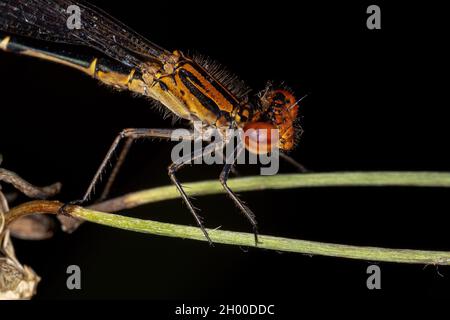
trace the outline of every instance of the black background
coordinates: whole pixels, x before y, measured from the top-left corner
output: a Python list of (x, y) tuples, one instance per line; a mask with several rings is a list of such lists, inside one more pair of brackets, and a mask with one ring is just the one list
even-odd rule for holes
[[(255, 90), (263, 89), (267, 80), (284, 81), (300, 96), (309, 94), (300, 107), (305, 132), (293, 156), (313, 171), (418, 170), (449, 171), (448, 138), (448, 50), (445, 45), (448, 37), (442, 8), (429, 4), (400, 3), (396, 6), (379, 2), (382, 12), (382, 30), (367, 30), (366, 23), (368, 3), (321, 2), (295, 3), (289, 1), (255, 2), (245, 5), (243, 1), (211, 2), (128, 1), (124, 2), (98, 1), (93, 2), (166, 49), (195, 50), (216, 59), (243, 78)], [(107, 298), (180, 299), (209, 299), (245, 302), (277, 302), (299, 299), (304, 296), (375, 297), (427, 296), (434, 298), (448, 298), (450, 270), (444, 267), (379, 263), (382, 273), (382, 290), (372, 292), (366, 288), (366, 269), (372, 262), (309, 256), (219, 245), (213, 248), (202, 242), (138, 234), (86, 223), (71, 236), (59, 231), (53, 239), (40, 242), (15, 241), (18, 257), (24, 263), (33, 267), (43, 279), (36, 299)], [(171, 127), (171, 120), (163, 120), (145, 99), (114, 91), (71, 69), (35, 59), (0, 53), (0, 151), (5, 157), (3, 165), (39, 186), (61, 180), (64, 187), (59, 199), (66, 201), (80, 198), (116, 134), (125, 127)], [(450, 250), (448, 227), (444, 220), (448, 212), (448, 190), (427, 188), (326, 188), (242, 193), (243, 198), (257, 215), (261, 233), (304, 239), (348, 244), (403, 248)], [(165, 169), (170, 161), (170, 143), (146, 141), (136, 143), (115, 186), (114, 195), (170, 183)], [(251, 231), (246, 221), (224, 195), (197, 198), (195, 204), (202, 209), (207, 226), (233, 230)], [(158, 203), (126, 212), (134, 216), (182, 224), (195, 224), (181, 200)], [(193, 166), (178, 175), (183, 182), (217, 178), (221, 167)], [(82, 291), (66, 290), (66, 267), (71, 264), (80, 265), (82, 272)], [(285, 164), (283, 172), (292, 170)]]

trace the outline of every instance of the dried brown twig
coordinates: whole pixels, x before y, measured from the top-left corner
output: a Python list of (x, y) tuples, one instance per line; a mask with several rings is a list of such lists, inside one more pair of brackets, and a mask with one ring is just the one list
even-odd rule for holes
[[(14, 237), (27, 240), (38, 240), (47, 239), (53, 236), (54, 222), (46, 216), (39, 215), (39, 216), (34, 215), (25, 217), (16, 221), (12, 224), (10, 224), (8, 229)], [(15, 173), (0, 167), (0, 182), (4, 182), (12, 185), (16, 189), (30, 198), (35, 199), (47, 199), (59, 193), (61, 189), (61, 183), (57, 182), (48, 186), (40, 187), (35, 186), (19, 176)], [(3, 194), (3, 202), (7, 203), (6, 197)], [(2, 159), (0, 157), (0, 165)]]
[(0, 192), (0, 264), (0, 300), (23, 299), (30, 299), (35, 294), (40, 278), (30, 267), (21, 265), (16, 257), (13, 245), (10, 238), (10, 234), (6, 227), (4, 214), (9, 210), (6, 199), (0, 189)]
[(61, 183), (58, 182), (48, 186), (42, 187), (37, 187), (28, 182), (13, 172), (0, 167), (0, 181), (11, 184), (18, 190), (30, 198), (35, 199), (46, 199), (51, 197), (59, 193), (61, 189)]
[[(26, 216), (11, 223), (7, 223), (5, 216), (9, 211), (9, 205), (6, 197), (3, 193), (0, 185), (0, 300), (9, 299), (29, 299), (34, 296), (40, 277), (29, 267), (20, 263), (17, 258), (14, 249), (10, 236), (10, 232), (21, 239), (38, 240), (47, 238), (53, 236), (52, 220), (45, 216), (37, 215)], [(32, 198), (44, 199), (58, 193), (61, 188), (61, 183), (56, 183), (49, 186), (40, 188), (31, 184), (13, 172), (0, 167), (0, 182), (7, 182), (26, 195)], [(0, 163), (1, 165), (2, 159), (0, 154)]]

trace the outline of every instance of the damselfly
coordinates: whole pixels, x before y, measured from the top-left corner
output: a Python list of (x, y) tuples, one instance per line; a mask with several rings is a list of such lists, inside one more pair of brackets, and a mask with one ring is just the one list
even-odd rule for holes
[[(287, 88), (275, 88), (269, 85), (263, 91), (254, 94), (240, 81), (209, 60), (187, 56), (178, 50), (170, 52), (154, 44), (98, 8), (84, 2), (68, 0), (0, 0), (0, 28), (5, 34), (0, 40), (0, 49), (19, 54), (45, 59), (77, 69), (106, 84), (122, 90), (126, 90), (151, 98), (159, 103), (174, 116), (193, 122), (200, 121), (203, 127), (214, 128), (222, 132), (228, 129), (241, 129), (245, 133), (263, 130), (277, 130), (277, 139), (262, 139), (268, 135), (248, 134), (245, 138), (245, 148), (251, 153), (259, 153), (260, 148), (269, 152), (277, 148), (282, 151), (281, 155), (290, 162), (295, 164), (294, 160), (283, 153), (293, 149), (300, 131), (296, 124), (298, 102)], [(106, 196), (133, 140), (140, 138), (171, 138), (174, 129), (126, 129), (118, 134), (81, 200), (73, 202), (79, 204), (88, 201), (99, 178), (120, 142), (125, 139), (125, 143), (103, 193), (102, 198)], [(208, 241), (212, 242), (199, 216), (176, 176), (178, 170), (200, 155), (194, 152), (188, 159), (172, 163), (168, 168), (168, 174)], [(219, 179), (227, 193), (253, 226), (257, 242), (257, 223), (254, 215), (226, 184), (237, 155), (233, 152), (233, 158), (225, 164)], [(53, 43), (64, 47), (85, 46), (97, 51), (99, 56), (87, 58), (69, 50), (49, 50), (47, 45)], [(212, 142), (202, 150), (221, 151), (227, 144), (222, 142)], [(78, 26), (70, 27), (67, 22), (71, 14), (78, 11), (80, 20)], [(187, 138), (193, 139), (194, 134), (192, 130)]]

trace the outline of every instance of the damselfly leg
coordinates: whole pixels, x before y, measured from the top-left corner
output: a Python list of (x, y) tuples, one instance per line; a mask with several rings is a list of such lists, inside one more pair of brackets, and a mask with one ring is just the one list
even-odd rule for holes
[(214, 152), (221, 152), (225, 144), (225, 143), (221, 141), (219, 142), (210, 144), (203, 149), (194, 152), (190, 155), (186, 157), (182, 158), (175, 162), (171, 164), (168, 168), (168, 173), (171, 180), (174, 184), (178, 190), (183, 200), (186, 204), (201, 230), (211, 246), (213, 246), (213, 243), (208, 233), (204, 227), (201, 217), (198, 215), (197, 210), (193, 205), (191, 201), (176, 176), (176, 172), (186, 165), (191, 163), (196, 159), (206, 156)]
[[(305, 166), (294, 159), (292, 157), (281, 152), (279, 154), (281, 159), (282, 159), (288, 163), (295, 168), (298, 172), (302, 173), (306, 173), (311, 172), (310, 170), (305, 167)], [(232, 174), (233, 174), (236, 176), (240, 176), (240, 172), (237, 170), (235, 166), (232, 166), (230, 170)]]
[(229, 187), (227, 184), (227, 180), (237, 158), (239, 157), (240, 153), (244, 151), (244, 147), (242, 143), (240, 143), (229, 156), (226, 160), (225, 166), (224, 166), (220, 176), (220, 181), (223, 187), (229, 196), (244, 215), (246, 217), (253, 227), (254, 234), (255, 238), (255, 243), (257, 246), (258, 240), (258, 233), (257, 222), (254, 214), (238, 197)]
[(106, 199), (108, 196), (112, 188), (112, 186), (128, 154), (134, 139), (129, 137), (126, 141), (123, 147), (110, 175), (109, 176), (101, 195), (97, 201), (95, 202), (100, 202)]
[(294, 167), (300, 172), (302, 173), (306, 173), (310, 171), (303, 165), (288, 155), (284, 153), (280, 152), (279, 154), (281, 158), (290, 164)]
[[(177, 129), (155, 129), (133, 128), (129, 128), (121, 131), (114, 140), (102, 162), (95, 174), (88, 187), (84, 195), (81, 199), (69, 202), (69, 203), (62, 206), (59, 213), (61, 214), (65, 214), (65, 210), (67, 207), (67, 205), (80, 205), (84, 204), (88, 202), (94, 192), (94, 189), (106, 167), (120, 143), (123, 139), (127, 139), (127, 144), (131, 144), (132, 141), (137, 139), (144, 138), (160, 138), (171, 139), (173, 132)], [(188, 139), (192, 139), (191, 134), (190, 134), (182, 138)], [(124, 158), (126, 154), (122, 157)]]

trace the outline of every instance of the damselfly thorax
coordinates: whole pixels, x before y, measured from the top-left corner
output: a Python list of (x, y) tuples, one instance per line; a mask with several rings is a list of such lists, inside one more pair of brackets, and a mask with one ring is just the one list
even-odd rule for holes
[[(151, 98), (159, 103), (175, 117), (185, 119), (192, 123), (199, 121), (203, 127), (217, 128), (220, 132), (230, 128), (243, 130), (245, 137), (245, 147), (250, 153), (270, 152), (276, 148), (282, 151), (289, 151), (293, 149), (300, 130), (295, 124), (298, 111), (298, 103), (289, 89), (270, 86), (259, 92), (253, 93), (240, 81), (211, 60), (197, 57), (190, 57), (177, 50), (170, 52), (154, 44), (101, 10), (85, 2), (68, 0), (0, 0), (0, 30), (6, 34), (0, 38), (0, 49), (19, 54), (40, 58), (68, 66), (81, 71), (109, 86), (122, 90), (126, 90)], [(155, 137), (171, 138), (172, 129), (125, 129), (117, 136), (84, 196), (81, 202), (88, 200), (97, 181), (116, 148), (123, 139), (127, 141), (119, 158), (116, 168), (120, 167), (133, 139)], [(190, 162), (182, 161), (171, 165), (168, 169), (170, 178), (177, 188), (206, 237), (211, 242), (209, 237), (189, 199), (175, 176), (176, 171)], [(252, 224), (256, 232), (256, 221), (253, 214), (225, 184), (232, 167), (228, 162), (222, 172), (220, 179), (228, 194)], [(60, 46), (77, 47), (82, 46), (97, 50), (98, 56), (88, 57), (68, 48), (61, 50), (50, 50), (46, 44), (56, 44)], [(81, 28), (72, 30), (67, 29), (68, 8), (78, 9), (81, 19)], [(212, 143), (206, 147), (213, 151), (220, 150), (229, 141), (225, 138), (225, 143)], [(107, 194), (118, 169), (114, 169), (103, 196)], [(272, 136), (271, 131), (277, 131), (276, 139), (267, 139)]]

